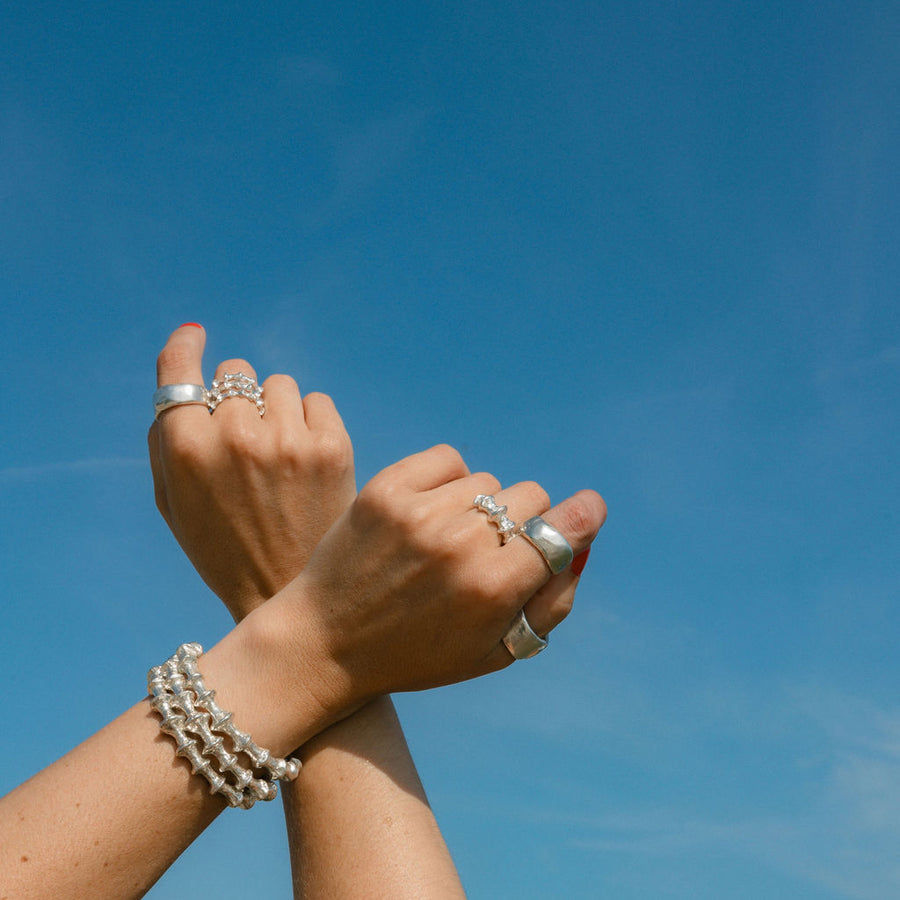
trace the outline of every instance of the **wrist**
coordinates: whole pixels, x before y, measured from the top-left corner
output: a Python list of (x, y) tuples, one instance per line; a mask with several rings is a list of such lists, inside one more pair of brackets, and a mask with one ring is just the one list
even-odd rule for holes
[(340, 692), (336, 687), (335, 667), (306, 623), (297, 622), (289, 604), (274, 598), (247, 617), (200, 659), (199, 665), (207, 686), (216, 691), (219, 705), (232, 712), (238, 727), (250, 733), (255, 741), (281, 757), (288, 754), (349, 711), (342, 711)]

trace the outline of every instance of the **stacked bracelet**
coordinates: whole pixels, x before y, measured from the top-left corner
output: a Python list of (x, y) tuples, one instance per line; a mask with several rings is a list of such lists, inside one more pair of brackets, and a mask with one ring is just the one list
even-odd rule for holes
[[(197, 666), (197, 660), (204, 650), (198, 643), (185, 643), (165, 664), (151, 668), (148, 674), (148, 689), (151, 707), (161, 716), (161, 730), (175, 739), (177, 755), (189, 760), (194, 774), (201, 774), (210, 783), (210, 792), (222, 794), (230, 806), (248, 809), (258, 800), (271, 800), (277, 796), (277, 780), (294, 780), (299, 773), (301, 762), (296, 759), (281, 759), (256, 745), (249, 735), (238, 730), (232, 723), (232, 714), (222, 710), (215, 702), (215, 692), (206, 688)], [(250, 760), (252, 768), (242, 764), (241, 755)], [(225, 747), (226, 738), (230, 744), (230, 750)]]

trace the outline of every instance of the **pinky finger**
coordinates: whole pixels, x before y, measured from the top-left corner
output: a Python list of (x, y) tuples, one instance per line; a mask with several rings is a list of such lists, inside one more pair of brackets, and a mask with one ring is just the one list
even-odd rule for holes
[(303, 405), (307, 426), (312, 431), (345, 431), (343, 422), (332, 399), (329, 395), (319, 392), (313, 392), (306, 395), (303, 399)]
[(567, 570), (552, 577), (529, 599), (524, 608), (525, 617), (535, 633), (544, 638), (555, 628), (562, 623), (572, 610), (577, 586), (579, 579), (571, 570)]

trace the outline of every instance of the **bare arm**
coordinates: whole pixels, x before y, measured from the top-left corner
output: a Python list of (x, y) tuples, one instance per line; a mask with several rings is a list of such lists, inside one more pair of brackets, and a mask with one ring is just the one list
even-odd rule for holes
[(309, 742), (303, 748), (304, 771), (284, 794), (296, 898), (328, 898), (363, 896), (377, 900), (418, 900), (422, 898), (459, 898), (465, 896), (454, 865), (425, 795), (390, 698), (383, 696)]
[[(250, 403), (232, 402), (210, 418), (201, 410), (169, 409), (148, 436), (158, 504), (183, 549), (238, 622), (300, 572), (324, 532), (355, 497), (351, 442), (330, 399), (318, 394), (301, 398), (296, 384), (284, 375), (265, 381), (266, 415), (262, 420)], [(302, 748), (304, 768), (299, 779), (282, 789), (296, 898), (372, 895), (378, 889), (386, 899), (464, 897), (456, 870), (424, 792), (391, 700), (383, 696), (325, 731)], [(201, 363), (205, 334), (192, 325), (175, 331), (158, 362), (158, 383), (203, 383)], [(247, 360), (230, 360), (218, 366), (216, 376), (238, 371), (256, 376)], [(244, 440), (252, 434), (253, 452), (247, 455), (234, 446), (238, 428)], [(217, 511), (211, 527), (209, 510)]]
[[(549, 578), (543, 560), (522, 541), (500, 546), (490, 526), (465, 498), (491, 486), (491, 475), (468, 475), (458, 454), (449, 447), (437, 447), (396, 463), (375, 477), (322, 540), (300, 576), (248, 616), (200, 661), (207, 685), (217, 691), (220, 704), (234, 713), (236, 724), (281, 757), (391, 690), (424, 689), (502, 669), (513, 661), (500, 640), (523, 603), (536, 627), (546, 633), (568, 613), (576, 578), (568, 572)], [(99, 900), (140, 896), (222, 807), (222, 801), (205, 794), (202, 783), (170, 755), (143, 702), (68, 755), (0, 801), (0, 896), (14, 900), (88, 895)], [(599, 496), (584, 491), (546, 513), (578, 552), (589, 546), (606, 512)], [(515, 505), (542, 505), (534, 486), (517, 486), (500, 495)]]
[[(187, 762), (174, 756), (174, 743), (160, 732), (159, 720), (146, 701), (140, 701), (71, 752), (0, 799), (0, 896), (7, 900), (52, 900), (63, 897), (89, 897), (99, 900), (142, 897), (188, 845), (226, 807), (223, 799), (210, 795), (203, 779), (191, 775)], [(204, 675), (217, 686), (224, 701), (234, 696), (235, 719), (256, 733), (254, 737), (280, 745), (277, 734), (267, 732), (265, 722), (235, 683), (249, 671), (247, 663), (260, 649), (250, 631), (232, 635), (203, 657)], [(314, 703), (308, 703), (306, 713), (298, 712), (298, 723), (312, 734), (319, 713)], [(252, 681), (241, 686), (252, 689)]]
[[(390, 691), (423, 689), (496, 671), (512, 661), (501, 640), (522, 606), (537, 631), (547, 633), (569, 613), (577, 578), (568, 571), (550, 578), (542, 559), (521, 540), (501, 547), (494, 528), (470, 503), (475, 494), (498, 490), (495, 478), (486, 474), (471, 475), (452, 448), (437, 447), (396, 463), (376, 476), (322, 539), (300, 576), (250, 614), (200, 661), (207, 684), (217, 691), (220, 704), (234, 713), (236, 724), (281, 757)], [(142, 702), (53, 765), (0, 800), (0, 898), (42, 900), (79, 896), (113, 900), (141, 896), (224, 805), (178, 758)], [(547, 512), (545, 517), (567, 537), (577, 553), (589, 546), (606, 515), (601, 498), (583, 491)], [(548, 508), (546, 496), (537, 485), (520, 483), (497, 495), (523, 518)]]

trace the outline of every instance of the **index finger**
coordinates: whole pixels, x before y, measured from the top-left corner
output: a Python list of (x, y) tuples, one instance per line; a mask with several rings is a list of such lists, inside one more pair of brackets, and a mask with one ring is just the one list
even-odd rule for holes
[[(593, 490), (581, 490), (543, 514), (541, 518), (561, 535), (571, 546), (573, 555), (577, 556), (591, 545), (605, 521), (607, 513), (606, 505), (602, 497)], [(523, 571), (542, 576), (545, 581), (552, 577), (542, 552), (522, 536), (517, 540), (508, 542), (499, 549), (513, 561), (517, 571)]]
[(157, 388), (165, 385), (186, 383), (203, 385), (202, 364), (202, 356), (205, 345), (206, 333), (202, 326), (195, 323), (186, 323), (174, 331), (170, 336), (157, 359)]
[(191, 392), (189, 402), (186, 396), (163, 411), (157, 411), (154, 427), (165, 422), (164, 431), (168, 431), (173, 422), (199, 422), (202, 409), (208, 419), (201, 364), (206, 337), (204, 328), (196, 323), (186, 323), (173, 332), (157, 358), (157, 384), (159, 388), (169, 385), (196, 385), (200, 387), (199, 393), (203, 400), (196, 398), (197, 391)]

